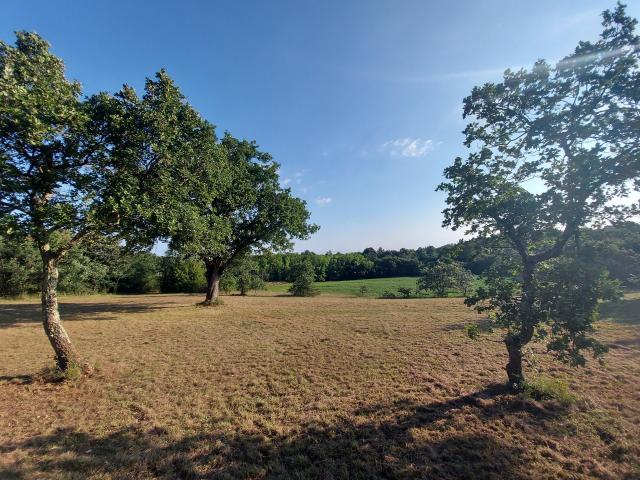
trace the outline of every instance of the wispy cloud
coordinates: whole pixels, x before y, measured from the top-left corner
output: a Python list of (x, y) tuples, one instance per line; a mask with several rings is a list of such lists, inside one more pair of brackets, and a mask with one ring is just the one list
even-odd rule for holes
[(410, 138), (406, 138), (400, 138), (388, 141), (382, 144), (380, 147), (380, 152), (388, 153), (392, 156), (415, 157), (422, 157), (434, 149), (434, 143), (432, 139)]
[[(436, 73), (421, 75), (396, 75), (383, 77), (389, 81), (407, 83), (423, 83), (445, 81), (462, 79), (475, 81), (492, 80), (500, 80), (507, 70), (515, 71), (524, 70), (530, 70), (533, 66), (533, 62), (529, 64), (511, 65), (506, 65), (501, 67), (489, 68), (466, 71)], [(624, 46), (620, 48), (607, 51), (602, 51), (575, 57), (568, 61), (564, 59), (551, 58), (546, 61), (553, 67), (557, 67), (561, 69), (572, 68), (613, 57), (632, 54), (633, 50), (632, 46)]]
[(316, 204), (321, 207), (325, 206), (331, 203), (332, 202), (332, 198), (330, 197), (321, 197), (323, 196), (315, 198), (315, 202)]

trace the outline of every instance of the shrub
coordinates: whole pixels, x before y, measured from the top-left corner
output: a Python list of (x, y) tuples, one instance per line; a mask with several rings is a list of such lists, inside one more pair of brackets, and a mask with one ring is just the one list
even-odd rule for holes
[(413, 293), (412, 289), (411, 289), (407, 287), (399, 287), (397, 291), (403, 298), (407, 298), (411, 297), (412, 293)]
[(296, 296), (301, 296), (306, 297), (311, 296), (315, 296), (319, 294), (319, 290), (315, 287), (314, 282), (315, 278), (313, 265), (309, 262), (305, 261), (296, 266), (294, 273), (294, 278), (292, 286), (289, 288), (289, 292)]
[(480, 333), (480, 330), (478, 325), (474, 323), (470, 323), (465, 326), (465, 331), (468, 337), (473, 340), (477, 339)]
[(202, 262), (197, 259), (187, 259), (178, 255), (173, 252), (169, 252), (166, 256), (162, 258), (161, 267), (160, 289), (162, 293), (200, 293), (205, 291), (207, 285), (204, 266)]
[(158, 291), (160, 287), (159, 274), (159, 258), (154, 254), (147, 252), (142, 252), (133, 256), (118, 284), (117, 289), (117, 293), (137, 294), (154, 292)]
[(564, 406), (569, 406), (577, 402), (578, 397), (570, 391), (567, 382), (559, 379), (554, 379), (543, 377), (539, 377), (525, 383), (523, 393), (526, 398), (532, 398), (536, 400), (555, 400)]

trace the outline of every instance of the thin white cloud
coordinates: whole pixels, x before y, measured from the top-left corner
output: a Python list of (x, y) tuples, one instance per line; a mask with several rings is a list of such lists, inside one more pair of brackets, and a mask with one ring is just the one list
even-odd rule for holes
[[(533, 62), (530, 64), (524, 64), (482, 69), (467, 71), (428, 74), (424, 75), (406, 75), (385, 77), (388, 81), (408, 83), (423, 83), (464, 79), (475, 81), (492, 80), (499, 81), (507, 70), (516, 71), (523, 70), (531, 70)], [(628, 55), (632, 53), (632, 46), (624, 46), (616, 49), (578, 56), (569, 61), (562, 59), (547, 59), (549, 65), (563, 69), (568, 68), (573, 68), (591, 63), (595, 61), (624, 55)]]
[(422, 157), (434, 149), (434, 141), (430, 139), (408, 138), (400, 138), (388, 141), (382, 144), (380, 148), (380, 152), (388, 153), (392, 156), (415, 157)]
[(315, 199), (315, 203), (319, 206), (322, 207), (327, 205), (332, 202), (332, 198), (330, 197), (318, 197)]
[(286, 186), (290, 184), (291, 182), (291, 178), (285, 178), (282, 182), (283, 186)]

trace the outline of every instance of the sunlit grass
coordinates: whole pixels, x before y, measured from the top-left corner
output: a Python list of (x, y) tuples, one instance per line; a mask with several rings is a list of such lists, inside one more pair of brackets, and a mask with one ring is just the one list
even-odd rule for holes
[(173, 295), (64, 297), (62, 308), (64, 321), (80, 352), (96, 370), (92, 377), (52, 384), (40, 373), (53, 362), (50, 348), (41, 327), (38, 301), (0, 301), (0, 404), (0, 478), (39, 479), (80, 478), (108, 479), (187, 478), (260, 479), (432, 478), (437, 479), (488, 478), (633, 478), (639, 467), (637, 386), (640, 382), (640, 333), (638, 325), (604, 322), (598, 338), (625, 348), (612, 348), (603, 366), (594, 361), (584, 370), (551, 363), (538, 347), (536, 367), (548, 379), (556, 379), (581, 401), (567, 410), (556, 410), (555, 400), (531, 400), (503, 391), (505, 350), (496, 333), (469, 340), (464, 326), (479, 318), (458, 299), (387, 300), (325, 296), (310, 298), (270, 296), (226, 296), (220, 309), (197, 308), (200, 295)]

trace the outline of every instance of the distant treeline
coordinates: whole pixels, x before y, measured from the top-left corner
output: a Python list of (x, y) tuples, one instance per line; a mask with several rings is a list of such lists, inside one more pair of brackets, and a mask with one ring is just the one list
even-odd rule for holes
[[(317, 254), (312, 252), (273, 254), (262, 255), (257, 258), (260, 269), (268, 281), (291, 281), (297, 264), (306, 261), (312, 262), (315, 270), (316, 281), (327, 281), (414, 276), (419, 276), (423, 269), (439, 261), (457, 261), (474, 274), (480, 275), (493, 265), (497, 259), (514, 253), (511, 249), (492, 240), (475, 239), (439, 247), (428, 246), (415, 249), (388, 250), (368, 248), (359, 253), (335, 253)], [(640, 278), (640, 224), (628, 222), (620, 225), (582, 231), (580, 238), (571, 242), (578, 248), (587, 248), (599, 261), (604, 263), (610, 275), (627, 287), (635, 286)]]
[[(316, 281), (327, 281), (414, 276), (419, 276), (423, 269), (439, 261), (457, 261), (476, 275), (482, 274), (500, 258), (512, 254), (509, 249), (490, 240), (470, 240), (440, 247), (431, 246), (414, 249), (389, 250), (368, 248), (361, 252), (316, 254), (312, 252), (257, 255), (227, 270), (223, 276), (222, 289), (234, 290), (233, 280), (247, 270), (267, 281), (291, 281), (298, 265), (306, 261), (313, 265)], [(172, 252), (161, 257), (149, 252), (128, 252), (112, 240), (102, 238), (72, 250), (60, 264), (60, 291), (69, 294), (99, 293), (202, 292), (206, 286), (204, 267), (200, 260), (183, 258)], [(583, 231), (579, 240), (575, 242), (576, 248), (588, 248), (594, 259), (605, 265), (611, 277), (617, 279), (627, 288), (640, 287), (640, 224), (628, 222), (621, 225)], [(38, 293), (41, 275), (39, 253), (31, 242), (16, 243), (0, 238), (0, 296), (16, 296)]]
[(333, 281), (396, 277), (419, 276), (422, 269), (440, 260), (447, 259), (460, 261), (470, 270), (475, 273), (482, 273), (491, 263), (491, 257), (483, 254), (481, 245), (477, 242), (465, 242), (460, 244), (437, 247), (432, 246), (409, 249), (391, 250), (368, 248), (361, 252), (349, 253), (332, 253), (318, 254), (311, 252), (295, 253), (267, 254), (257, 257), (258, 264), (268, 281), (292, 281), (292, 274), (300, 263), (309, 262), (313, 265), (317, 281)]

